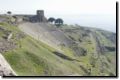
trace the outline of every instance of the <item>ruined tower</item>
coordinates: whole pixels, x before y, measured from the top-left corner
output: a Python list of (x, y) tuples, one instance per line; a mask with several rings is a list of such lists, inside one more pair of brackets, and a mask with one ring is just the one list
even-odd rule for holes
[(46, 20), (44, 14), (44, 10), (37, 10), (37, 14), (38, 22), (45, 22)]
[(36, 15), (30, 17), (29, 20), (32, 22), (47, 22), (47, 19), (44, 15), (44, 10), (37, 10), (36, 13)]
[(42, 10), (37, 10), (37, 14), (38, 22), (42, 22), (43, 20), (44, 15), (44, 11)]

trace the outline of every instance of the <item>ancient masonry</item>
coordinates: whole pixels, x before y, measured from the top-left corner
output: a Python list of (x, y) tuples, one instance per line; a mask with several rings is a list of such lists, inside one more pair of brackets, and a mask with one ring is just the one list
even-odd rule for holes
[(37, 10), (36, 15), (33, 16), (28, 19), (32, 22), (47, 22), (47, 20), (44, 15), (44, 10)]

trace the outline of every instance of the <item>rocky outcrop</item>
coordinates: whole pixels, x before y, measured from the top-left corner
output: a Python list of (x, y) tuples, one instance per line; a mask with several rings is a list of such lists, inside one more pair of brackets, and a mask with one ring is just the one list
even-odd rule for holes
[(14, 49), (16, 46), (16, 44), (14, 42), (5, 40), (0, 40), (0, 53), (4, 53), (6, 51)]

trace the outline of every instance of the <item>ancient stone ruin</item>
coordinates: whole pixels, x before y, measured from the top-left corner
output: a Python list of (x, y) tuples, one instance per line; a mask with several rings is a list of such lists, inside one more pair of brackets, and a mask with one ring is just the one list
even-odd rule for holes
[(37, 10), (36, 15), (32, 16), (29, 18), (30, 22), (47, 22), (47, 20), (44, 15), (44, 10)]

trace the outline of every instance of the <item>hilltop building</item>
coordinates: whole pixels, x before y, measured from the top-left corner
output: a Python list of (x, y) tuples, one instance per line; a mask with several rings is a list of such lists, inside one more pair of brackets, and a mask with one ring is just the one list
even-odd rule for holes
[(36, 15), (32, 16), (29, 18), (30, 22), (47, 22), (47, 20), (45, 16), (44, 15), (44, 10), (37, 10)]

